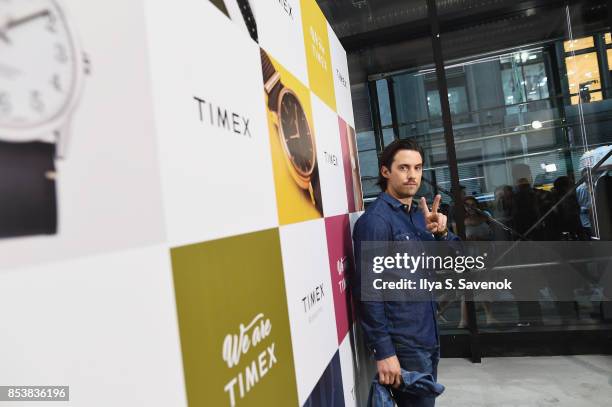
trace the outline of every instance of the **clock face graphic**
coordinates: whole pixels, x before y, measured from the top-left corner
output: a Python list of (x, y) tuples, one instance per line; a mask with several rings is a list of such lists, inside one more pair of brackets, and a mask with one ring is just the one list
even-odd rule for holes
[(46, 124), (61, 115), (68, 108), (76, 89), (78, 63), (76, 50), (64, 14), (55, 0), (0, 0), (0, 128), (11, 130), (33, 128)]
[(296, 96), (291, 90), (285, 88), (279, 96), (280, 102), (279, 117), (279, 121), (283, 146), (293, 165), (300, 176), (305, 178), (310, 176), (314, 170), (315, 162), (315, 153), (314, 140), (303, 108)]

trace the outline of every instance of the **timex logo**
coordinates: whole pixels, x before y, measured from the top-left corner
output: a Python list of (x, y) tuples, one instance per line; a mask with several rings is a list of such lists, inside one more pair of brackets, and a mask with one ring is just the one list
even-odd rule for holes
[[(233, 371), (231, 380), (224, 386), (224, 390), (227, 394), (229, 399), (229, 405), (233, 407), (237, 405), (237, 400), (247, 397), (251, 390), (261, 382), (267, 374), (278, 362), (275, 352), (275, 342), (269, 342), (271, 338), (272, 324), (270, 319), (265, 317), (264, 313), (258, 313), (246, 326), (241, 323), (237, 333), (228, 333), (223, 341), (222, 354), (223, 359), (227, 364), (228, 369), (239, 368), (239, 372)], [(245, 362), (240, 359), (247, 356), (249, 352), (255, 348), (259, 348), (256, 355), (251, 356), (250, 360)], [(262, 345), (265, 340), (266, 344)]]
[(337, 271), (339, 275), (344, 275), (345, 272), (347, 268), (347, 260), (348, 262), (347, 256), (342, 256), (342, 257), (338, 259), (336, 265)]
[(309, 30), (312, 43), (312, 52), (315, 58), (321, 66), (323, 70), (327, 71), (328, 69), (326, 59), (326, 50), (321, 36), (320, 36), (312, 25)]
[(321, 301), (322, 301), (325, 295), (323, 288), (323, 284), (319, 284), (321, 285), (316, 286), (312, 291), (302, 298), (302, 302), (304, 307), (304, 312), (308, 312), (316, 305)]
[(338, 274), (341, 278), (338, 282), (338, 286), (341, 294), (345, 292), (346, 288), (346, 283), (345, 272), (347, 271), (348, 267), (348, 260), (347, 256), (342, 256), (341, 258), (337, 260), (336, 265), (337, 272)]
[(278, 2), (281, 7), (287, 14), (291, 19), (293, 19), (293, 15), (292, 12), (293, 8), (289, 1), (285, 0), (278, 0)]
[(196, 96), (192, 96), (198, 105), (199, 117), (200, 122), (209, 124), (237, 134), (252, 137), (249, 127), (249, 119), (235, 112), (233, 112), (219, 106), (215, 106), (211, 103), (203, 99)]
[(334, 154), (329, 153), (325, 151), (324, 152), (324, 156), (325, 162), (326, 162), (331, 165), (338, 166), (338, 157)]
[(336, 70), (336, 74), (339, 82), (346, 88), (347, 86), (347, 82), (345, 78), (340, 72), (337, 68)]

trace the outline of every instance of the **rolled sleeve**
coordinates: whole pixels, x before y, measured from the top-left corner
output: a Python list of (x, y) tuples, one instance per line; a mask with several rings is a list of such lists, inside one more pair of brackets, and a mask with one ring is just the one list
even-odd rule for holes
[(377, 360), (382, 360), (390, 357), (396, 354), (394, 346), (390, 336), (389, 335), (381, 337), (379, 341), (371, 345), (373, 354)]

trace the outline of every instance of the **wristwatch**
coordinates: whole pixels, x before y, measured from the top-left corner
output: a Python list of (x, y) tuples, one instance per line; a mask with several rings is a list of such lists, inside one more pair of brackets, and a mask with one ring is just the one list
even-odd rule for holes
[(57, 233), (57, 209), (55, 160), (66, 156), (71, 118), (80, 96), (84, 77), (90, 65), (76, 42), (72, 25), (68, 23), (65, 11), (57, 0), (4, 0), (0, 9), (0, 238)]
[(319, 174), (316, 157), (316, 150), (315, 141), (306, 115), (298, 97), (294, 91), (284, 86), (280, 80), (280, 75), (276, 70), (266, 52), (261, 50), (264, 84), (265, 91), (268, 96), (268, 109), (273, 113), (275, 126), (277, 130), (284, 153), (285, 159), (292, 177), (299, 187), (307, 192), (313, 204), (319, 212), (323, 214)]
[(445, 226), (444, 230), (433, 234), (435, 238), (439, 240), (443, 240), (447, 238), (448, 234), (448, 228), (446, 227)]

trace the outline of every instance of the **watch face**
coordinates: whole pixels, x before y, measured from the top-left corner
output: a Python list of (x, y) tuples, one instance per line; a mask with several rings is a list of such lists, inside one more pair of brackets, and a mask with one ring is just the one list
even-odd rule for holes
[(74, 46), (62, 12), (55, 0), (0, 0), (0, 127), (12, 129), (32, 128), (43, 124), (58, 116), (69, 102), (75, 86), (76, 76), (76, 58)]
[(315, 156), (314, 143), (308, 122), (302, 106), (296, 96), (291, 92), (287, 91), (282, 95), (279, 119), (282, 130), (282, 135), (286, 149), (294, 166), (300, 175), (304, 176), (308, 176), (312, 173), (315, 162)]

